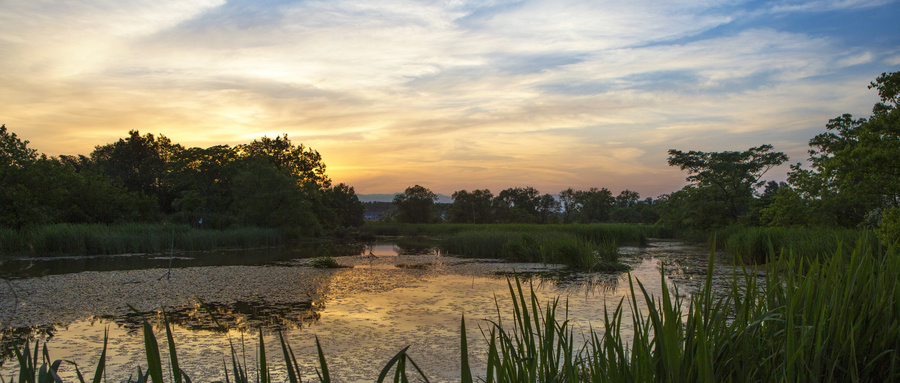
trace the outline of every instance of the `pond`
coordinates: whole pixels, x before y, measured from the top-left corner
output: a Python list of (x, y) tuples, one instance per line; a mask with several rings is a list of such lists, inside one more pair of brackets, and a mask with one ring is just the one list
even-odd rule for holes
[[(164, 310), (172, 326), (181, 366), (194, 381), (225, 381), (224, 362), (227, 358), (230, 373), (230, 343), (253, 367), (261, 328), (275, 381), (285, 377), (278, 338), (279, 331), (293, 348), (306, 380), (315, 380), (318, 363), (314, 339), (319, 338), (335, 382), (372, 382), (389, 359), (401, 349), (410, 345), (409, 354), (433, 382), (459, 381), (459, 319), (465, 314), (473, 371), (484, 370), (486, 346), (480, 328), (487, 329), (498, 314), (508, 318), (510, 311), (508, 279), (516, 274), (546, 302), (558, 296), (568, 308), (568, 317), (579, 334), (592, 328), (602, 331), (603, 310), (612, 309), (630, 294), (626, 273), (571, 273), (556, 265), (512, 263), (444, 256), (429, 249), (410, 250), (390, 243), (328, 250), (329, 254), (354, 253), (335, 257), (339, 263), (353, 268), (321, 269), (310, 267), (312, 257), (325, 249), (289, 248), (165, 255), (140, 255), (4, 260), (0, 268), (8, 277), (0, 286), (0, 324), (5, 355), (0, 374), (11, 377), (14, 363), (8, 350), (27, 339), (39, 339), (48, 346), (51, 358), (74, 361), (90, 377), (98, 360), (105, 331), (109, 332), (107, 375), (109, 381), (124, 381), (145, 363), (141, 324), (144, 319), (153, 324), (165, 355), (165, 338), (161, 317)], [(660, 270), (665, 269), (665, 283), (679, 287), (682, 294), (691, 294), (705, 278), (709, 250), (676, 242), (656, 240), (647, 247), (622, 247), (623, 260), (632, 266), (631, 277), (642, 282), (651, 294), (661, 294)], [(723, 256), (717, 256), (716, 283), (728, 283), (732, 272)], [(61, 369), (63, 377), (74, 381), (74, 369), (66, 363)]]

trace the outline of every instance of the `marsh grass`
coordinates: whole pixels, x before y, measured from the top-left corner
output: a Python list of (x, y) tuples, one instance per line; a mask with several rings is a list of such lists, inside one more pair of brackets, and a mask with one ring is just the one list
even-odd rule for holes
[(573, 269), (607, 271), (627, 271), (627, 266), (618, 261), (618, 246), (614, 239), (605, 239), (597, 244), (570, 232), (550, 231), (511, 231), (489, 230), (487, 231), (466, 231), (444, 237), (441, 241), (440, 248), (443, 253), (465, 257), (488, 258), (498, 258), (513, 262), (533, 262), (563, 264)]
[(874, 247), (878, 246), (878, 238), (871, 230), (819, 227), (793, 227), (789, 228), (767, 227), (749, 227), (738, 230), (733, 227), (715, 235), (720, 238), (725, 238), (724, 245), (725, 250), (746, 264), (761, 264), (770, 259), (779, 257), (783, 252), (791, 252), (809, 257), (825, 258), (834, 256), (838, 252), (852, 252), (859, 242), (865, 247), (870, 246)]
[[(630, 296), (622, 299), (614, 310), (605, 312), (602, 331), (591, 329), (580, 343), (566, 320), (558, 318), (559, 299), (541, 306), (533, 291), (526, 296), (518, 279), (509, 283), (513, 309), (511, 330), (499, 321), (493, 323), (485, 337), (489, 345), (485, 382), (527, 381), (532, 382), (578, 381), (611, 382), (683, 381), (782, 382), (808, 381), (838, 382), (898, 381), (900, 377), (900, 258), (894, 248), (885, 252), (861, 242), (853, 251), (836, 250), (834, 256), (823, 260), (787, 254), (786, 264), (779, 268), (772, 266), (764, 282), (759, 283), (755, 274), (739, 269), (727, 291), (716, 295), (712, 289), (712, 255), (704, 287), (687, 300), (676, 291), (669, 291), (663, 275), (661, 296), (651, 296), (641, 282), (629, 278)], [(631, 339), (627, 339), (625, 328), (634, 330)]]
[(170, 251), (173, 247), (177, 250), (193, 251), (226, 248), (242, 248), (277, 245), (287, 243), (291, 236), (284, 233), (279, 229), (246, 227), (223, 230), (201, 230), (185, 225), (163, 224), (132, 224), (114, 225), (92, 224), (56, 224), (30, 227), (19, 230), (7, 229), (0, 229), (0, 254), (54, 255), (58, 254), (75, 255), (89, 255), (135, 253), (158, 253)]
[(324, 256), (320, 257), (313, 258), (310, 262), (310, 266), (317, 268), (348, 268), (352, 266), (346, 266), (339, 264), (335, 258), (330, 256)]

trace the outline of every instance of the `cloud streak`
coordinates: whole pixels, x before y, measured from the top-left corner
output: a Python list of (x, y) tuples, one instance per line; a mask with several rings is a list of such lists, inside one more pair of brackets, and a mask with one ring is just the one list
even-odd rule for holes
[(848, 45), (841, 24), (828, 29), (781, 28), (769, 22), (773, 16), (786, 20), (810, 14), (883, 13), (899, 9), (895, 1), (766, 3), (761, 6), (727, 1), (659, 2), (515, 1), (476, 2), (386, 1), (129, 1), (77, 3), (0, 1), (0, 22), (7, 27), (0, 40), (6, 59), (0, 62), (0, 119), (46, 154), (86, 154), (96, 145), (115, 140), (131, 129), (164, 134), (185, 145), (235, 144), (283, 132), (322, 152), (334, 179), (352, 184), (362, 193), (391, 193), (418, 182), (446, 195), (456, 190), (531, 185), (552, 194), (567, 187), (630, 188), (650, 197), (681, 187), (684, 176), (665, 164), (666, 149), (735, 150), (772, 142), (796, 161), (804, 158), (805, 143), (829, 118), (845, 112), (865, 115), (876, 98), (864, 86), (879, 73), (898, 69), (897, 38), (873, 39), (869, 46)]

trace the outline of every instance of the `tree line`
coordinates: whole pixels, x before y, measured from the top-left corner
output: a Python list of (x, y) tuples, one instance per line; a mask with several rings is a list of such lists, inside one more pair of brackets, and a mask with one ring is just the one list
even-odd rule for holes
[(557, 195), (543, 194), (533, 187), (514, 187), (503, 190), (495, 196), (489, 189), (459, 190), (452, 194), (453, 202), (449, 204), (438, 204), (436, 195), (429, 189), (419, 185), (409, 187), (394, 198), (395, 209), (382, 216), (384, 220), (408, 223), (425, 223), (444, 222), (482, 224), (493, 223), (589, 223), (610, 222), (655, 224), (659, 217), (656, 213), (657, 202), (651, 198), (642, 200), (637, 192), (625, 190), (616, 195), (606, 188), (594, 188), (578, 191), (568, 188)]
[(115, 142), (97, 146), (90, 155), (48, 157), (28, 147), (28, 143), (2, 125), (0, 133), (0, 226), (18, 228), (36, 224), (71, 223), (178, 222), (200, 227), (223, 228), (239, 225), (270, 227), (292, 226), (302, 228), (305, 234), (316, 235), (324, 231), (362, 225), (364, 208), (352, 187), (344, 184), (332, 185), (321, 156), (317, 151), (291, 142), (287, 134), (273, 138), (264, 137), (238, 146), (219, 145), (206, 148), (194, 147), (186, 148), (163, 135), (141, 134), (136, 130)]

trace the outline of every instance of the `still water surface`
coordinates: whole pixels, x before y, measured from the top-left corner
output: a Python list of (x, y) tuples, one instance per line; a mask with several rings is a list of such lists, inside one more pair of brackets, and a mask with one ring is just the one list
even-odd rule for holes
[[(171, 323), (182, 368), (197, 382), (225, 380), (223, 361), (231, 359), (229, 342), (246, 351), (246, 361), (253, 367), (260, 328), (266, 339), (266, 348), (276, 381), (285, 378), (277, 331), (290, 343), (306, 378), (315, 382), (317, 359), (315, 337), (320, 339), (333, 379), (344, 382), (373, 381), (386, 362), (404, 346), (431, 381), (459, 381), (459, 328), (461, 315), (466, 317), (473, 369), (484, 368), (486, 344), (480, 331), (499, 315), (508, 318), (510, 312), (508, 278), (515, 271), (545, 301), (558, 297), (568, 305), (568, 317), (579, 333), (593, 328), (602, 331), (602, 314), (629, 296), (628, 273), (570, 273), (555, 265), (510, 263), (443, 256), (429, 250), (401, 248), (392, 244), (381, 244), (346, 250), (356, 254), (336, 257), (339, 263), (353, 268), (319, 269), (309, 266), (311, 258), (323, 249), (273, 249), (178, 254), (174, 257), (145, 255), (4, 260), (0, 269), (8, 278), (0, 287), (0, 325), (5, 348), (31, 337), (49, 346), (51, 358), (75, 361), (91, 377), (102, 347), (104, 332), (109, 330), (108, 381), (125, 381), (145, 361), (140, 325), (144, 319), (155, 325), (164, 355), (165, 343), (160, 313), (165, 310)], [(648, 247), (621, 247), (624, 261), (632, 266), (631, 277), (644, 283), (651, 295), (661, 292), (660, 269), (665, 269), (665, 284), (679, 287), (683, 295), (697, 289), (705, 277), (709, 250), (676, 242), (654, 241)], [(716, 261), (716, 284), (726, 284), (733, 272), (721, 255)], [(13, 361), (6, 359), (0, 371), (6, 379), (11, 376)], [(217, 327), (199, 301), (206, 303), (226, 332)], [(74, 369), (64, 364), (63, 377), (73, 381)]]

